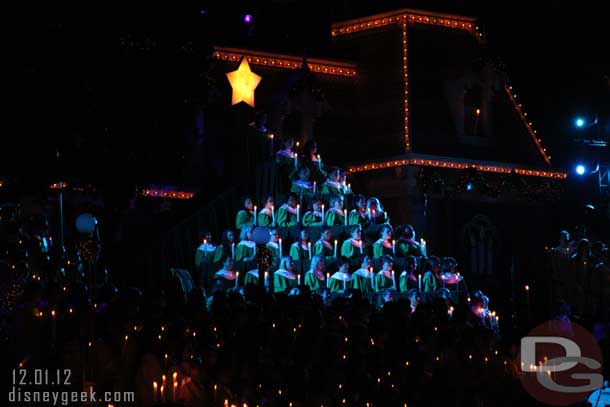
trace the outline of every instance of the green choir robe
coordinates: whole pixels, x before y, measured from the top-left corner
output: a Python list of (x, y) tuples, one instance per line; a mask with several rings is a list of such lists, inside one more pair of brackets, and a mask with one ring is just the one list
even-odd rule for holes
[(343, 242), (341, 249), (341, 256), (351, 259), (360, 257), (364, 252), (364, 241), (356, 241), (352, 239), (348, 239)]
[(297, 196), (304, 196), (308, 197), (312, 196), (316, 193), (314, 183), (310, 181), (295, 180), (292, 184), (290, 192), (297, 194)]
[(274, 292), (285, 292), (289, 291), (293, 288), (297, 287), (297, 278), (296, 274), (285, 270), (280, 269), (274, 273)]
[(352, 273), (352, 288), (361, 291), (363, 295), (368, 295), (374, 293), (373, 285), (374, 273), (365, 269), (360, 269)]
[[(244, 285), (251, 283), (257, 285), (258, 285), (259, 279), (259, 273), (258, 269), (248, 271), (245, 275), (244, 281)], [(269, 276), (267, 276), (267, 280), (263, 283), (266, 287), (269, 286)]]
[(352, 278), (349, 273), (335, 272), (330, 278), (329, 283), (329, 287), (331, 292), (339, 292), (343, 293), (344, 292), (352, 287)]
[(232, 289), (236, 286), (236, 280), (238, 286), (239, 282), (237, 279), (237, 275), (235, 271), (229, 271), (222, 269), (216, 273), (215, 272), (214, 279), (214, 283), (215, 289), (220, 289), (226, 291)]
[(277, 210), (277, 225), (283, 227), (289, 227), (294, 226), (298, 224), (297, 219), (297, 209), (293, 208), (286, 204), (284, 204)]
[(390, 222), (387, 212), (376, 212), (374, 217), (371, 216), (370, 223), (371, 224), (389, 224)]
[(375, 277), (375, 291), (378, 292), (388, 288), (393, 288), (394, 286), (393, 280), (391, 272), (386, 273), (382, 270), (377, 273)]
[(341, 211), (337, 209), (331, 209), (326, 212), (325, 217), (325, 223), (327, 226), (344, 225), (345, 225), (345, 219), (344, 212)]
[(324, 224), (324, 220), (321, 212), (309, 211), (303, 215), (303, 221), (302, 219), (303, 226), (309, 227), (310, 226), (321, 226)]
[(238, 245), (236, 246), (235, 251), (235, 262), (243, 261), (244, 258), (251, 257), (255, 254), (255, 250), (256, 244), (254, 241), (240, 241)]
[(327, 179), (322, 186), (321, 191), (322, 194), (327, 194), (342, 195), (344, 191), (343, 192), (343, 188), (342, 183), (329, 181)]
[(433, 295), (439, 287), (439, 283), (437, 279), (432, 271), (426, 271), (422, 278), (422, 290), (424, 294)]
[(322, 278), (321, 279), (312, 271), (310, 270), (305, 273), (304, 284), (309, 287), (312, 292), (318, 292), (322, 288), (327, 287), (326, 277), (325, 279), (324, 273), (320, 273)]
[(320, 255), (324, 257), (325, 258), (334, 257), (334, 246), (329, 242), (324, 241), (322, 240), (318, 240), (314, 245), (312, 251), (313, 249), (313, 255)]
[(270, 209), (268, 210), (264, 208), (258, 213), (257, 218), (257, 225), (261, 227), (269, 227), (273, 226), (273, 216)]
[(221, 261), (220, 256), (222, 252), (221, 248), (209, 243), (201, 244), (196, 251), (195, 266), (197, 270), (202, 263), (212, 263)]
[(246, 210), (241, 210), (237, 213), (235, 222), (236, 226), (236, 230), (240, 230), (245, 226), (254, 224), (254, 217), (253, 213)]
[(411, 255), (417, 257), (421, 257), (422, 253), (421, 247), (419, 243), (411, 240), (400, 239), (396, 244), (396, 253), (398, 257), (406, 257)]
[(417, 276), (415, 276), (415, 280), (409, 279), (408, 272), (404, 271), (400, 274), (399, 281), (399, 288), (401, 292), (405, 292), (412, 288), (416, 288), (418, 287)]
[(366, 213), (367, 212), (362, 212), (357, 209), (354, 209), (349, 213), (348, 218), (348, 224), (351, 225), (362, 225), (363, 229), (369, 226), (369, 219)]
[(394, 256), (393, 250), (391, 246), (389, 248), (383, 245), (383, 241), (380, 239), (374, 243), (373, 248), (373, 258), (379, 258), (385, 255)]
[(294, 242), (290, 247), (290, 251), (289, 255), (291, 256), (294, 261), (306, 260), (310, 259), (309, 250), (309, 248), (307, 244), (303, 244), (300, 242)]

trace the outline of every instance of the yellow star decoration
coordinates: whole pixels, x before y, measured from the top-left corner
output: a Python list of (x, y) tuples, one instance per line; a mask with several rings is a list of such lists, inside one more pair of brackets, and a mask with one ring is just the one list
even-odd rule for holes
[(257, 75), (251, 71), (247, 59), (244, 57), (237, 70), (227, 73), (226, 75), (232, 87), (232, 106), (242, 101), (254, 108), (254, 92), (262, 78), (261, 76)]

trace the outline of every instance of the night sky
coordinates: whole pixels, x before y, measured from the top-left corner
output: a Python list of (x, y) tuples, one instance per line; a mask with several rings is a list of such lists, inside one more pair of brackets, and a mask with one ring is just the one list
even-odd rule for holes
[[(544, 1), (544, 6), (531, 2), (455, 1), (315, 1), (299, 2), (291, 0), (212, 2), (190, 0), (170, 2), (126, 2), (116, 3), (68, 2), (37, 5), (23, 4), (13, 17), (9, 48), (13, 56), (7, 60), (16, 67), (16, 77), (7, 79), (15, 94), (9, 98), (9, 126), (3, 138), (10, 144), (2, 149), (4, 173), (18, 175), (43, 165), (46, 171), (37, 171), (48, 178), (59, 172), (84, 179), (119, 176), (129, 169), (129, 176), (140, 182), (164, 173), (168, 181), (179, 175), (177, 169), (186, 148), (185, 135), (192, 131), (193, 112), (206, 101), (207, 90), (214, 85), (204, 73), (211, 45), (238, 46), (297, 54), (332, 56), (329, 28), (330, 22), (406, 7), (469, 15), (482, 19), (480, 25), (488, 36), (491, 53), (502, 57), (519, 97), (553, 158), (555, 166), (567, 168), (574, 159), (571, 139), (574, 133), (572, 122), (576, 114), (593, 115), (607, 107), (609, 91), (606, 75), (610, 74), (609, 36), (605, 27), (607, 14), (597, 2)], [(254, 14), (254, 25), (246, 26), (241, 21), (244, 13)], [(58, 150), (61, 158), (60, 165), (55, 158)]]

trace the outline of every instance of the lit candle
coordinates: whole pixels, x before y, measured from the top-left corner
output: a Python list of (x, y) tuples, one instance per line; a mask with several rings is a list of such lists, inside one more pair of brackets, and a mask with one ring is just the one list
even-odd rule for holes
[(422, 238), (421, 240), (420, 238), (421, 246), (421, 251), (423, 256), (427, 256), (427, 252), (426, 241)]
[(346, 290), (346, 278), (344, 274), (343, 279), (343, 289), (345, 293)]
[(394, 258), (396, 256), (395, 247), (395, 240), (392, 240), (392, 248)]
[(231, 246), (232, 255), (232, 259), (235, 260), (235, 245), (233, 242)]
[(267, 286), (268, 286), (268, 272), (264, 272), (264, 285)]
[(307, 243), (308, 247), (308, 252), (309, 258), (311, 261), (311, 242), (309, 242)]
[(316, 192), (316, 186), (317, 184), (315, 180), (313, 183), (313, 194), (317, 193)]
[(298, 156), (295, 152), (294, 157), (294, 164), (295, 168), (298, 168)]
[(351, 192), (351, 183), (349, 183), (347, 184), (348, 188), (348, 192)]
[(396, 288), (395, 273), (393, 269), (391, 273), (392, 275), (392, 277), (393, 289), (396, 290)]
[(300, 286), (301, 284), (301, 278), (300, 274), (297, 274), (297, 285)]
[(158, 394), (158, 383), (155, 381), (153, 381), (153, 402), (159, 401), (157, 400)]
[(274, 207), (272, 204), (271, 208), (272, 224), (272, 226), (275, 226), (275, 216)]
[(347, 214), (347, 210), (345, 209), (343, 210), (344, 216), (344, 225), (347, 226), (348, 222)]
[(297, 204), (296, 213), (296, 222), (299, 223), (300, 217), (300, 204)]
[(281, 260), (282, 257), (282, 240), (283, 239), (279, 238), (278, 249), (279, 247), (279, 256)]
[(329, 281), (330, 275), (328, 272), (326, 275), (326, 287), (329, 288)]
[(334, 242), (334, 257), (337, 258), (337, 246), (338, 242), (336, 239)]
[(375, 224), (376, 222), (376, 214), (375, 210), (372, 210), (372, 219)]
[(237, 288), (238, 287), (239, 273), (240, 272), (236, 272), (235, 275), (235, 288)]
[(165, 387), (162, 385), (161, 384), (160, 391), (160, 398), (162, 402), (165, 402), (165, 396), (164, 391)]
[(322, 221), (324, 220), (325, 214), (325, 206), (326, 205), (322, 204), (322, 214), (321, 212)]
[(367, 215), (370, 223), (371, 219), (371, 212), (370, 208), (367, 208)]
[(321, 157), (318, 153), (317, 157), (318, 161), (318, 165), (321, 170), (322, 166)]
[(421, 293), (422, 287), (422, 277), (420, 273), (418, 276), (418, 288)]
[(257, 219), (257, 207), (258, 206), (254, 205), (254, 219), (253, 223), (256, 227)]
[(371, 280), (371, 289), (374, 290), (374, 275), (373, 268), (371, 267), (369, 267), (370, 276)]
[(359, 245), (360, 253), (362, 256), (363, 252), (363, 241), (361, 240), (359, 242), (360, 244)]
[(207, 241), (208, 240), (204, 239), (204, 255), (207, 259), (208, 256), (207, 249)]

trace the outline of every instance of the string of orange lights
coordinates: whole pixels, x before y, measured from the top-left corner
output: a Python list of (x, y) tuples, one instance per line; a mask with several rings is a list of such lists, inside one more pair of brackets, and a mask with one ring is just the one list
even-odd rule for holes
[[(303, 63), (303, 59), (295, 56), (241, 49), (214, 47), (213, 57), (220, 60), (239, 62), (244, 56), (250, 64), (281, 69), (298, 69), (302, 67)], [(329, 75), (348, 77), (355, 77), (357, 73), (356, 65), (349, 63), (324, 59), (314, 58), (307, 58), (307, 65), (312, 72)]]
[(141, 192), (142, 195), (150, 197), (164, 198), (177, 199), (189, 199), (196, 195), (192, 192), (180, 191), (169, 191), (158, 189), (143, 189)]
[(513, 86), (505, 86), (505, 90), (513, 106), (514, 107), (536, 146), (546, 163), (550, 166), (551, 164), (551, 156), (547, 155), (546, 150), (541, 143), (541, 139), (538, 138), (536, 130), (534, 130), (532, 126), (532, 122), (527, 119), (527, 113), (522, 111), (522, 105), (516, 101), (517, 95), (513, 91)]
[(541, 177), (557, 179), (567, 179), (567, 173), (558, 171), (543, 170), (539, 170), (523, 168), (516, 168), (508, 166), (504, 166), (493, 164), (454, 161), (445, 159), (406, 158), (406, 159), (395, 160), (375, 163), (370, 163), (349, 167), (348, 172), (353, 173), (396, 167), (412, 165), (427, 166), (454, 169), (463, 169), (474, 168), (479, 171), (508, 174), (515, 172), (520, 175)]

